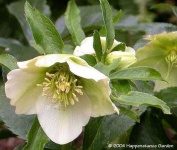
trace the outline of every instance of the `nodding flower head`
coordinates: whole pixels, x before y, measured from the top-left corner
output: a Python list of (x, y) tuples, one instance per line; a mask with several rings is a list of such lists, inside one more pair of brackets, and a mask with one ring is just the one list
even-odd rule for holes
[(164, 88), (175, 86), (177, 86), (177, 80), (176, 76), (177, 72), (177, 41), (176, 43), (177, 37), (177, 32), (171, 32), (167, 33), (162, 33), (146, 37), (147, 40), (151, 40), (146, 45), (138, 49), (136, 55), (138, 61), (135, 64), (135, 66), (147, 66), (152, 67), (160, 72), (162, 76), (167, 82), (161, 81), (155, 81), (155, 91), (158, 91)]
[(112, 114), (118, 111), (117, 107), (112, 103), (109, 97), (110, 93), (109, 78), (95, 69), (90, 66), (82, 59), (76, 56), (63, 54), (52, 54), (50, 55), (40, 56), (30, 60), (23, 62), (18, 62), (19, 69), (16, 69), (9, 72), (7, 76), (7, 81), (5, 85), (5, 89), (6, 95), (10, 100), (11, 105), (16, 106), (16, 114), (37, 114), (38, 119), (41, 126), (48, 137), (53, 141), (59, 144), (65, 144), (70, 142), (79, 136), (82, 131), (82, 127), (86, 125), (91, 117), (95, 117), (107, 115)]

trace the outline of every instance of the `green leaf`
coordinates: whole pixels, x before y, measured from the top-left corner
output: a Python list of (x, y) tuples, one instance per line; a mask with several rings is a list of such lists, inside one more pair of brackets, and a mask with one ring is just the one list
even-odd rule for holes
[(86, 31), (91, 31), (95, 30), (95, 26), (96, 27), (99, 29), (98, 27), (102, 27), (104, 23), (103, 21), (101, 9), (99, 5), (94, 5), (90, 6), (85, 6), (79, 7), (79, 8), (81, 12), (80, 11), (81, 19), (81, 24), (84, 29), (86, 29)]
[(177, 7), (166, 3), (160, 3), (155, 5), (154, 5), (150, 8), (153, 9), (163, 9), (172, 10), (176, 17), (177, 15)]
[(104, 27), (102, 27), (99, 31), (100, 36), (105, 37), (106, 37), (106, 28)]
[(92, 143), (94, 139), (95, 135), (96, 137), (97, 131), (98, 133), (100, 129), (99, 129), (102, 123), (105, 119), (104, 117), (97, 117), (99, 118), (94, 119), (96, 118), (91, 118), (91, 119), (85, 128), (84, 136), (83, 147), (84, 150), (89, 148), (89, 147)]
[[(175, 31), (177, 30), (177, 26), (174, 25), (169, 23), (160, 23), (154, 22), (152, 23), (138, 23), (138, 24), (134, 29), (133, 27), (133, 31), (144, 31), (146, 35), (152, 35), (164, 32), (170, 32)], [(144, 44), (139, 47), (135, 47), (133, 48), (137, 49), (141, 47), (145, 45)], [(140, 37), (138, 40), (140, 39), (142, 40)], [(147, 39), (146, 42), (147, 44)]]
[(95, 68), (107, 76), (109, 76), (110, 72), (116, 68), (121, 60), (121, 58), (117, 58), (119, 59), (114, 59), (112, 64), (108, 65), (105, 65), (102, 63), (101, 62), (95, 65)]
[(165, 102), (167, 103), (167, 104), (170, 108), (177, 107), (177, 94), (176, 90), (177, 92), (177, 87), (168, 87), (170, 88), (160, 90), (159, 92), (155, 93), (155, 97), (156, 96), (161, 99)]
[(9, 54), (13, 56), (19, 61), (23, 61), (34, 58), (35, 57), (39, 55), (32, 47), (29, 47), (25, 46), (18, 41), (13, 39), (1, 38), (0, 39), (0, 47), (3, 47), (4, 49), (5, 50), (1, 51), (1, 54)]
[(96, 61), (95, 57), (92, 55), (86, 54), (80, 57), (85, 60), (90, 66), (95, 66), (97, 62)]
[[(9, 3), (11, 4), (7, 6), (9, 12), (16, 17), (16, 18), (20, 24), (22, 28), (24, 34), (28, 42), (30, 43), (31, 40), (33, 40), (32, 33), (28, 24), (25, 17), (24, 12), (24, 7), (25, 1), (16, 1), (18, 2)], [(30, 2), (32, 6), (34, 6), (41, 11), (47, 14), (50, 14), (49, 6), (45, 5), (45, 0), (29, 0), (29, 2)]]
[(131, 87), (129, 81), (127, 80), (113, 80), (111, 81), (112, 93), (114, 93), (114, 95), (119, 96), (123, 94), (126, 94), (131, 91)]
[[(167, 150), (169, 148), (158, 148), (159, 143), (160, 144), (164, 145), (168, 145), (168, 144), (172, 145), (170, 141), (169, 140), (169, 136), (168, 138), (162, 125), (162, 117), (161, 119), (157, 111), (152, 109), (148, 109), (148, 111), (143, 114), (141, 118), (140, 124), (136, 124), (133, 129), (129, 140), (129, 143), (133, 145), (151, 145), (158, 146), (155, 148), (145, 148), (146, 150), (159, 149)], [(140, 149), (142, 148), (137, 148)], [(169, 149), (171, 149), (170, 147)]]
[(111, 74), (109, 77), (111, 78), (109, 79), (123, 79), (138, 80), (161, 80), (165, 81), (162, 77), (160, 73), (156, 70), (152, 68), (143, 66), (139, 66), (141, 67), (136, 67), (128, 68), (121, 70)]
[(140, 9), (139, 6), (140, 4), (144, 6), (146, 3), (147, 5), (147, 1), (137, 1), (139, 2), (132, 0), (134, 1), (120, 0), (118, 2), (119, 6), (123, 9), (121, 10), (124, 10), (124, 13), (126, 16), (130, 14), (134, 15), (138, 15), (140, 12), (139, 13)]
[(62, 50), (64, 46), (63, 42), (57, 30), (51, 20), (34, 8), (27, 2), (25, 4), (25, 12), (27, 20), (30, 26), (35, 40), (38, 45), (42, 47), (46, 55), (47, 54), (62, 53)]
[(176, 17), (177, 15), (177, 7), (175, 6), (173, 6), (172, 10), (175, 15)]
[(6, 67), (11, 70), (18, 68), (17, 64), (17, 60), (12, 56), (8, 54), (3, 54), (1, 55), (0, 56), (0, 64), (4, 65)]
[(45, 144), (45, 148), (49, 149), (50, 150), (62, 150), (62, 146), (51, 141), (49, 141), (49, 142)]
[(49, 140), (49, 139), (44, 132), (39, 123), (37, 117), (36, 117), (28, 134), (28, 140), (27, 144), (24, 148), (23, 150), (43, 150), (44, 146)]
[(140, 122), (140, 119), (138, 114), (130, 109), (131, 108), (126, 108), (121, 106), (117, 107), (119, 108), (121, 113), (123, 113), (123, 114), (128, 116), (133, 119), (137, 122)]
[(42, 47), (37, 44), (36, 44), (35, 40), (31, 40), (30, 43), (31, 46), (40, 54), (44, 54), (44, 49), (43, 51)]
[(64, 44), (64, 47), (63, 54), (73, 54), (73, 51), (75, 47), (73, 45), (69, 44)]
[(4, 86), (0, 87), (0, 115), (3, 120), (8, 127), (13, 133), (18, 135), (21, 138), (26, 139), (26, 135), (31, 125), (32, 121), (34, 117), (35, 116), (29, 115), (19, 115), (15, 114), (15, 108), (10, 105), (10, 100), (6, 98), (4, 90)]
[(138, 107), (142, 105), (151, 106), (158, 108), (159, 108), (166, 114), (171, 114), (170, 112), (170, 108), (167, 106), (165, 102), (158, 98), (149, 94), (135, 91), (131, 91), (126, 95), (122, 95), (116, 98), (117, 97), (111, 96), (111, 97), (113, 100), (118, 102), (122, 104), (135, 106)]
[(112, 11), (110, 6), (107, 0), (100, 0), (100, 4), (102, 11), (103, 18), (106, 30), (106, 50), (103, 51), (105, 51), (110, 49), (111, 48), (115, 38), (115, 33), (113, 20)]
[(23, 150), (24, 146), (24, 144), (20, 145), (14, 148), (16, 149), (13, 150)]
[(95, 51), (98, 62), (102, 61), (101, 60), (102, 54), (102, 47), (100, 37), (99, 32), (95, 30), (93, 35), (94, 39), (93, 43), (93, 47)]
[(80, 16), (80, 12), (76, 5), (74, 0), (70, 0), (72, 1), (69, 1), (65, 15), (65, 21), (66, 25), (70, 32), (72, 36), (73, 40), (74, 41), (76, 45), (80, 45), (80, 44), (85, 37), (85, 35), (81, 27), (80, 23), (81, 19)]
[[(96, 5), (92, 6), (81, 6), (79, 7), (81, 19), (81, 26), (84, 30), (85, 31), (89, 31), (93, 32), (93, 30), (98, 29), (103, 26), (104, 23), (102, 17), (101, 9), (99, 5)], [(56, 22), (56, 26), (63, 38), (68, 38), (69, 34), (69, 32), (66, 26), (64, 16), (60, 16), (62, 17), (58, 18)]]
[(15, 49), (20, 47), (17, 46), (22, 46), (22, 45), (18, 40), (6, 38), (0, 38), (0, 47), (6, 48), (8, 48), (3, 50), (5, 51), (9, 51), (11, 49)]
[(122, 10), (119, 10), (115, 16), (113, 18), (113, 22), (115, 23), (119, 22), (120, 19), (122, 15)]
[(140, 92), (152, 94), (151, 95), (155, 94), (154, 93), (154, 82), (152, 81), (147, 81), (133, 80), (135, 81), (130, 82), (135, 85), (134, 90), (136, 90)]
[(120, 51), (118, 50), (122, 51), (125, 51), (126, 47), (125, 43), (121, 43), (117, 45), (111, 50), (114, 51)]
[(45, 15), (49, 17), (51, 15), (51, 11), (49, 6), (47, 4), (47, 0), (28, 0), (29, 3), (34, 7)]
[(99, 150), (103, 149), (108, 148), (108, 144), (119, 137), (128, 132), (135, 123), (135, 121), (127, 116), (123, 115), (117, 115), (113, 114), (105, 117), (95, 118), (91, 120), (90, 121), (88, 125), (86, 126), (85, 131), (83, 147), (84, 150)]
[(24, 15), (24, 7), (25, 1), (17, 1), (19, 2), (14, 2), (7, 6), (9, 12), (16, 17), (22, 28), (23, 32), (25, 36), (28, 41), (28, 42), (32, 40), (33, 39), (31, 31), (27, 22)]
[(150, 8), (152, 9), (156, 9), (160, 8), (167, 9), (171, 10), (173, 6), (169, 4), (165, 3), (160, 3), (155, 5), (154, 5)]

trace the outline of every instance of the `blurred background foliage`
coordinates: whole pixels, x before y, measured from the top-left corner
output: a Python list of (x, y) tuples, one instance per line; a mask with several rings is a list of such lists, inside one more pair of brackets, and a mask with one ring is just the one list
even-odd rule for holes
[[(176, 5), (177, 1), (173, 0), (121, 0), (109, 0), (110, 5), (114, 8), (112, 9), (120, 10), (120, 8), (123, 12), (123, 14), (122, 19), (125, 15), (125, 17), (131, 16), (136, 18), (130, 18), (130, 21), (124, 22), (123, 26), (133, 26), (137, 24), (139, 22), (144, 23), (161, 22), (166, 23), (170, 23), (176, 25), (177, 23), (177, 19), (173, 12), (171, 10), (163, 9), (151, 9), (152, 6), (159, 3), (167, 3), (172, 5)], [(27, 44), (27, 42), (17, 19), (11, 14), (9, 9), (8, 8), (11, 4), (17, 2), (22, 1), (20, 0), (0, 0), (0, 8), (1, 6), (0, 13), (0, 37), (18, 39), (18, 41), (23, 42), (21, 43)], [(46, 2), (50, 9), (51, 15), (50, 14), (50, 19), (55, 22), (61, 15), (65, 12), (68, 1), (69, 0), (47, 0)], [(76, 0), (77, 5), (82, 7), (85, 6), (99, 5), (99, 1), (97, 0)], [(125, 39), (121, 39), (121, 35), (119, 40), (123, 41)], [(86, 18), (90, 16), (88, 16), (83, 16), (83, 18)], [(131, 45), (135, 44), (129, 41)], [(132, 34), (134, 33), (129, 33)]]
[[(121, 19), (117, 22), (115, 22), (116, 39), (120, 41), (125, 42), (127, 46), (132, 46), (136, 50), (146, 43), (142, 38), (146, 35), (150, 34), (154, 34), (162, 32), (177, 31), (177, 8), (176, 10), (177, 0), (108, 0), (112, 8), (114, 17), (118, 11), (122, 10)], [(35, 45), (30, 42), (33, 38), (26, 21), (24, 14), (24, 6), (25, 0), (0, 0), (0, 53), (2, 54), (7, 53), (12, 55), (19, 61), (29, 59), (39, 54), (34, 49)], [(117, 139), (117, 142), (124, 143), (127, 141), (127, 135), (130, 135), (129, 142), (132, 144), (158, 144), (159, 142), (163, 144), (169, 143), (170, 140), (172, 144), (177, 144), (176, 136), (177, 130), (177, 125), (173, 122), (177, 120), (177, 113), (176, 108), (172, 108), (173, 115), (167, 116), (155, 109), (151, 108), (141, 116), (141, 124), (135, 124), (135, 122), (131, 120), (128, 121), (129, 124), (126, 130), (125, 136), (123, 135)], [(68, 30), (65, 24), (63, 15), (66, 10), (68, 0), (29, 0), (30, 3), (49, 17), (54, 22), (62, 37), (65, 43), (69, 44), (68, 48), (72, 48), (71, 38)], [(94, 29), (100, 30), (103, 26), (102, 16), (99, 4), (99, 0), (76, 0), (76, 4), (79, 6), (81, 18), (81, 24), (83, 29), (87, 36), (92, 35)], [(17, 136), (9, 130), (8, 131), (2, 120), (0, 121), (0, 150), (2, 145), (2, 139)], [(169, 4), (172, 7), (158, 7), (153, 9), (152, 6), (161, 3)], [(143, 90), (146, 83), (144, 82), (139, 83), (140, 87), (139, 91), (148, 92)], [(164, 99), (164, 92), (155, 94), (158, 97)], [(4, 79), (8, 70), (2, 67), (2, 71)], [(16, 142), (11, 145), (11, 150), (20, 143)], [(173, 94), (166, 92), (166, 98)], [(13, 132), (12, 122), (9, 126)], [(157, 141), (152, 140), (151, 136), (157, 139)], [(151, 93), (153, 93), (153, 89), (149, 88)], [(94, 125), (94, 120), (89, 123)], [(176, 95), (174, 95), (174, 101), (176, 101)], [(87, 129), (90, 126), (86, 126)], [(131, 129), (132, 131), (131, 135), (130, 134)], [(143, 136), (145, 138), (139, 138)]]

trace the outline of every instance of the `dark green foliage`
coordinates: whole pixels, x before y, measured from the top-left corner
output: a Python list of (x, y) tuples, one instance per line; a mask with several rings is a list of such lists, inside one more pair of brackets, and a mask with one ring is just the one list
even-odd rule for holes
[[(147, 44), (147, 40), (143, 40), (145, 36), (165, 32), (177, 31), (176, 21), (177, 10), (175, 5), (169, 4), (160, 4), (153, 6), (156, 1), (146, 0), (137, 2), (137, 0), (121, 0), (117, 1), (113, 0), (81, 0), (83, 1), (75, 0), (55, 0), (51, 1), (41, 0), (10, 0), (0, 0), (0, 20), (0, 64), (2, 67), (1, 71), (0, 108), (0, 124), (7, 126), (9, 130), (5, 129), (0, 132), (0, 138), (3, 139), (9, 137), (19, 136), (20, 138), (27, 139), (26, 144), (17, 147), (15, 150), (76, 150), (74, 149), (92, 150), (115, 149), (116, 144), (123, 144), (121, 150), (126, 150), (125, 144), (140, 145), (154, 145), (158, 147), (159, 144), (164, 145), (174, 145), (174, 150), (177, 142), (177, 87), (171, 87), (154, 92), (154, 80), (165, 80), (158, 71), (148, 67), (131, 67), (117, 71), (114, 71), (122, 59), (114, 60), (112, 64), (106, 66), (105, 59), (110, 50), (115, 39), (121, 42), (123, 42), (110, 51), (125, 51), (127, 46), (132, 46), (135, 50)], [(60, 145), (53, 142), (46, 136), (38, 121), (35, 116), (19, 115), (15, 114), (15, 108), (10, 105), (10, 100), (5, 96), (4, 87), (6, 80), (7, 73), (11, 70), (18, 68), (17, 61), (25, 61), (40, 55), (62, 53), (72, 54), (76, 45), (80, 45), (83, 39), (90, 36), (94, 37), (93, 47), (95, 50), (95, 55), (87, 55), (80, 56), (90, 65), (110, 78), (110, 87), (111, 89), (110, 98), (116, 105), (119, 108), (120, 114), (114, 114), (95, 118), (91, 118), (89, 122), (83, 130), (82, 134), (74, 141), (66, 145)], [(102, 50), (100, 36), (106, 36), (106, 48)], [(153, 148), (146, 148), (150, 150)]]

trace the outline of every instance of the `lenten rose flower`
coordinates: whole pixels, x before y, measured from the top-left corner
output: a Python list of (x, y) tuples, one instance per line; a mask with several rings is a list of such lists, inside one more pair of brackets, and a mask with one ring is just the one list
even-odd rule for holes
[[(107, 55), (106, 60), (105, 60), (108, 65), (112, 63), (114, 59), (122, 58), (116, 70), (119, 70), (128, 67), (134, 63), (136, 62), (135, 51), (134, 49), (130, 47), (126, 47), (125, 50), (126, 51), (115, 51), (111, 52)], [(94, 55), (95, 53), (95, 51), (93, 47), (93, 37), (86, 37), (81, 43), (81, 45), (76, 47), (74, 51), (74, 55), (79, 56), (86, 55), (84, 54), (89, 54)], [(106, 37), (100, 37), (101, 41), (102, 49), (104, 50), (106, 47)], [(110, 51), (114, 49), (117, 45), (121, 44), (121, 42), (114, 40), (112, 47), (111, 46)]]
[(155, 86), (154, 90), (157, 91), (158, 91), (164, 88), (175, 86), (177, 86), (177, 40), (177, 32), (173, 32), (165, 33), (166, 32), (158, 34), (147, 36), (146, 39), (150, 41), (144, 46), (138, 49), (136, 55), (137, 59), (137, 63), (133, 64), (136, 66), (148, 66), (153, 68), (157, 70), (161, 73), (162, 77), (168, 82), (160, 81), (155, 81)]
[[(87, 54), (95, 54), (95, 51), (93, 47), (93, 37), (88, 37), (86, 38), (82, 41), (80, 46), (76, 46), (76, 47), (73, 54), (77, 56), (81, 56)], [(102, 47), (103, 51), (106, 47), (106, 37), (100, 37)], [(111, 50), (116, 46), (122, 43), (120, 42), (119, 42), (115, 40), (114, 41), (112, 47), (109, 49)]]
[(72, 55), (60, 54), (49, 54), (51, 55), (40, 56), (30, 60), (22, 62), (18, 62), (19, 69), (15, 69), (8, 73), (7, 78), (8, 80), (5, 85), (5, 89), (6, 95), (10, 100), (11, 105), (16, 106), (16, 114), (37, 114), (38, 119), (42, 128), (51, 140), (59, 144), (65, 144), (75, 139), (82, 131), (82, 127), (88, 123), (90, 117), (95, 117), (112, 114), (118, 111), (117, 107), (112, 103), (109, 97), (110, 93), (109, 82), (109, 78), (95, 69), (89, 66), (85, 61), (78, 57)]

